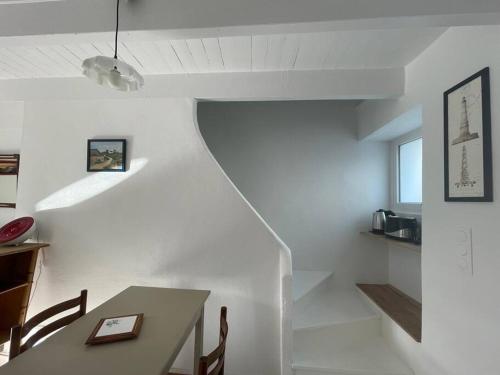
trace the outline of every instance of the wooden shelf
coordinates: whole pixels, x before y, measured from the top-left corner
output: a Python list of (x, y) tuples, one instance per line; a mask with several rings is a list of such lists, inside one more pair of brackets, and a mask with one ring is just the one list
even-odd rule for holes
[(34, 274), (37, 262), (37, 257), (40, 249), (48, 246), (47, 244), (39, 243), (25, 243), (17, 246), (8, 246), (0, 247), (0, 345), (9, 340), (10, 334), (10, 329), (14, 326), (23, 324), (26, 316)]
[(4, 329), (0, 328), (0, 343), (4, 343), (10, 340), (10, 329)]
[(27, 252), (29, 252), (43, 248), (50, 246), (48, 245), (50, 244), (42, 243), (22, 243), (24, 244), (10, 246), (6, 246), (0, 247), (0, 256), (3, 256), (15, 254)]
[(0, 293), (0, 335), (3, 340), (0, 343), (3, 343), (8, 336), (11, 328), (16, 325), (24, 323), (24, 316), (26, 311), (27, 301), (26, 295), (29, 289), (29, 284), (24, 287), (15, 287), (3, 293)]
[(389, 284), (357, 284), (358, 288), (382, 310), (417, 342), (421, 342), (422, 322), (422, 305), (396, 288)]
[(373, 232), (366, 231), (362, 231), (364, 232), (360, 232), (360, 234), (366, 237), (386, 242), (387, 244), (404, 248), (417, 252), (421, 253), (421, 245), (416, 244), (411, 242), (399, 241), (400, 240), (393, 239), (382, 234), (381, 235), (372, 233)]
[(19, 282), (15, 283), (9, 284), (4, 283), (0, 283), (0, 294), (4, 294), (9, 293), (19, 288), (21, 288), (29, 286), (29, 283), (27, 282)]

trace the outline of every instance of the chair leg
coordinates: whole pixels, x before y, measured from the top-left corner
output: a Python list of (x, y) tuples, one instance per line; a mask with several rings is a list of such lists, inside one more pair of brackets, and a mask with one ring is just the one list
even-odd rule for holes
[(10, 346), (9, 356), (9, 360), (11, 360), (20, 354), (21, 340), (21, 332), (22, 328), (19, 324), (11, 329)]
[(207, 375), (208, 373), (208, 368), (207, 357), (201, 357), (200, 361), (199, 362), (199, 370), (198, 374), (193, 374), (196, 375)]
[(80, 302), (80, 308), (79, 313), (80, 311), (80, 316), (84, 316), (86, 314), (87, 300), (87, 290), (83, 290), (81, 291)]

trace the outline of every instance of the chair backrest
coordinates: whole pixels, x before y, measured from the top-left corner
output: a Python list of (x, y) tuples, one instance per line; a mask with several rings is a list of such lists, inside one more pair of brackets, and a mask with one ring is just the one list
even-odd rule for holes
[[(25, 351), (29, 349), (41, 339), (53, 332), (69, 324), (82, 316), (86, 314), (87, 290), (82, 290), (80, 296), (70, 300), (60, 303), (45, 310), (36, 315), (29, 320), (22, 326), (18, 325), (11, 329), (10, 345), (9, 360), (14, 358)], [(76, 307), (80, 307), (78, 311), (54, 321), (45, 326), (28, 338), (24, 344), (21, 344), (22, 339), (28, 335), (30, 331), (41, 323), (50, 318), (65, 311)]]
[[(206, 356), (200, 357), (199, 368), (199, 375), (224, 375), (225, 354), (226, 342), (228, 333), (227, 312), (227, 307), (221, 307), (220, 322), (219, 344), (216, 349)], [(209, 373), (209, 368), (213, 366), (213, 367)]]

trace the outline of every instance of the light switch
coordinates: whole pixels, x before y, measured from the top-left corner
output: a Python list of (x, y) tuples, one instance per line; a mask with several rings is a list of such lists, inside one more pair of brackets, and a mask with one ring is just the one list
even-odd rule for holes
[(473, 276), (473, 264), (472, 241), (472, 229), (469, 228), (465, 229), (458, 229), (456, 233), (456, 242), (457, 260), (458, 266), (462, 271), (467, 273)]

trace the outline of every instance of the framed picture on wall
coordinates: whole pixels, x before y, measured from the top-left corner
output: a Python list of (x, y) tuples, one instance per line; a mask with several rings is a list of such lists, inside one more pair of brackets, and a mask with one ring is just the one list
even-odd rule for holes
[(11, 154), (7, 155), (0, 155), (0, 208), (16, 208), (17, 191), (18, 181), (19, 164), (20, 158), (19, 154)]
[(445, 186), (445, 201), (470, 202), (493, 202), (492, 152), (491, 135), (490, 82), (489, 68), (486, 68), (473, 75), (444, 93), (444, 154)]
[(88, 141), (87, 158), (87, 171), (92, 172), (126, 172), (126, 139), (93, 139)]

